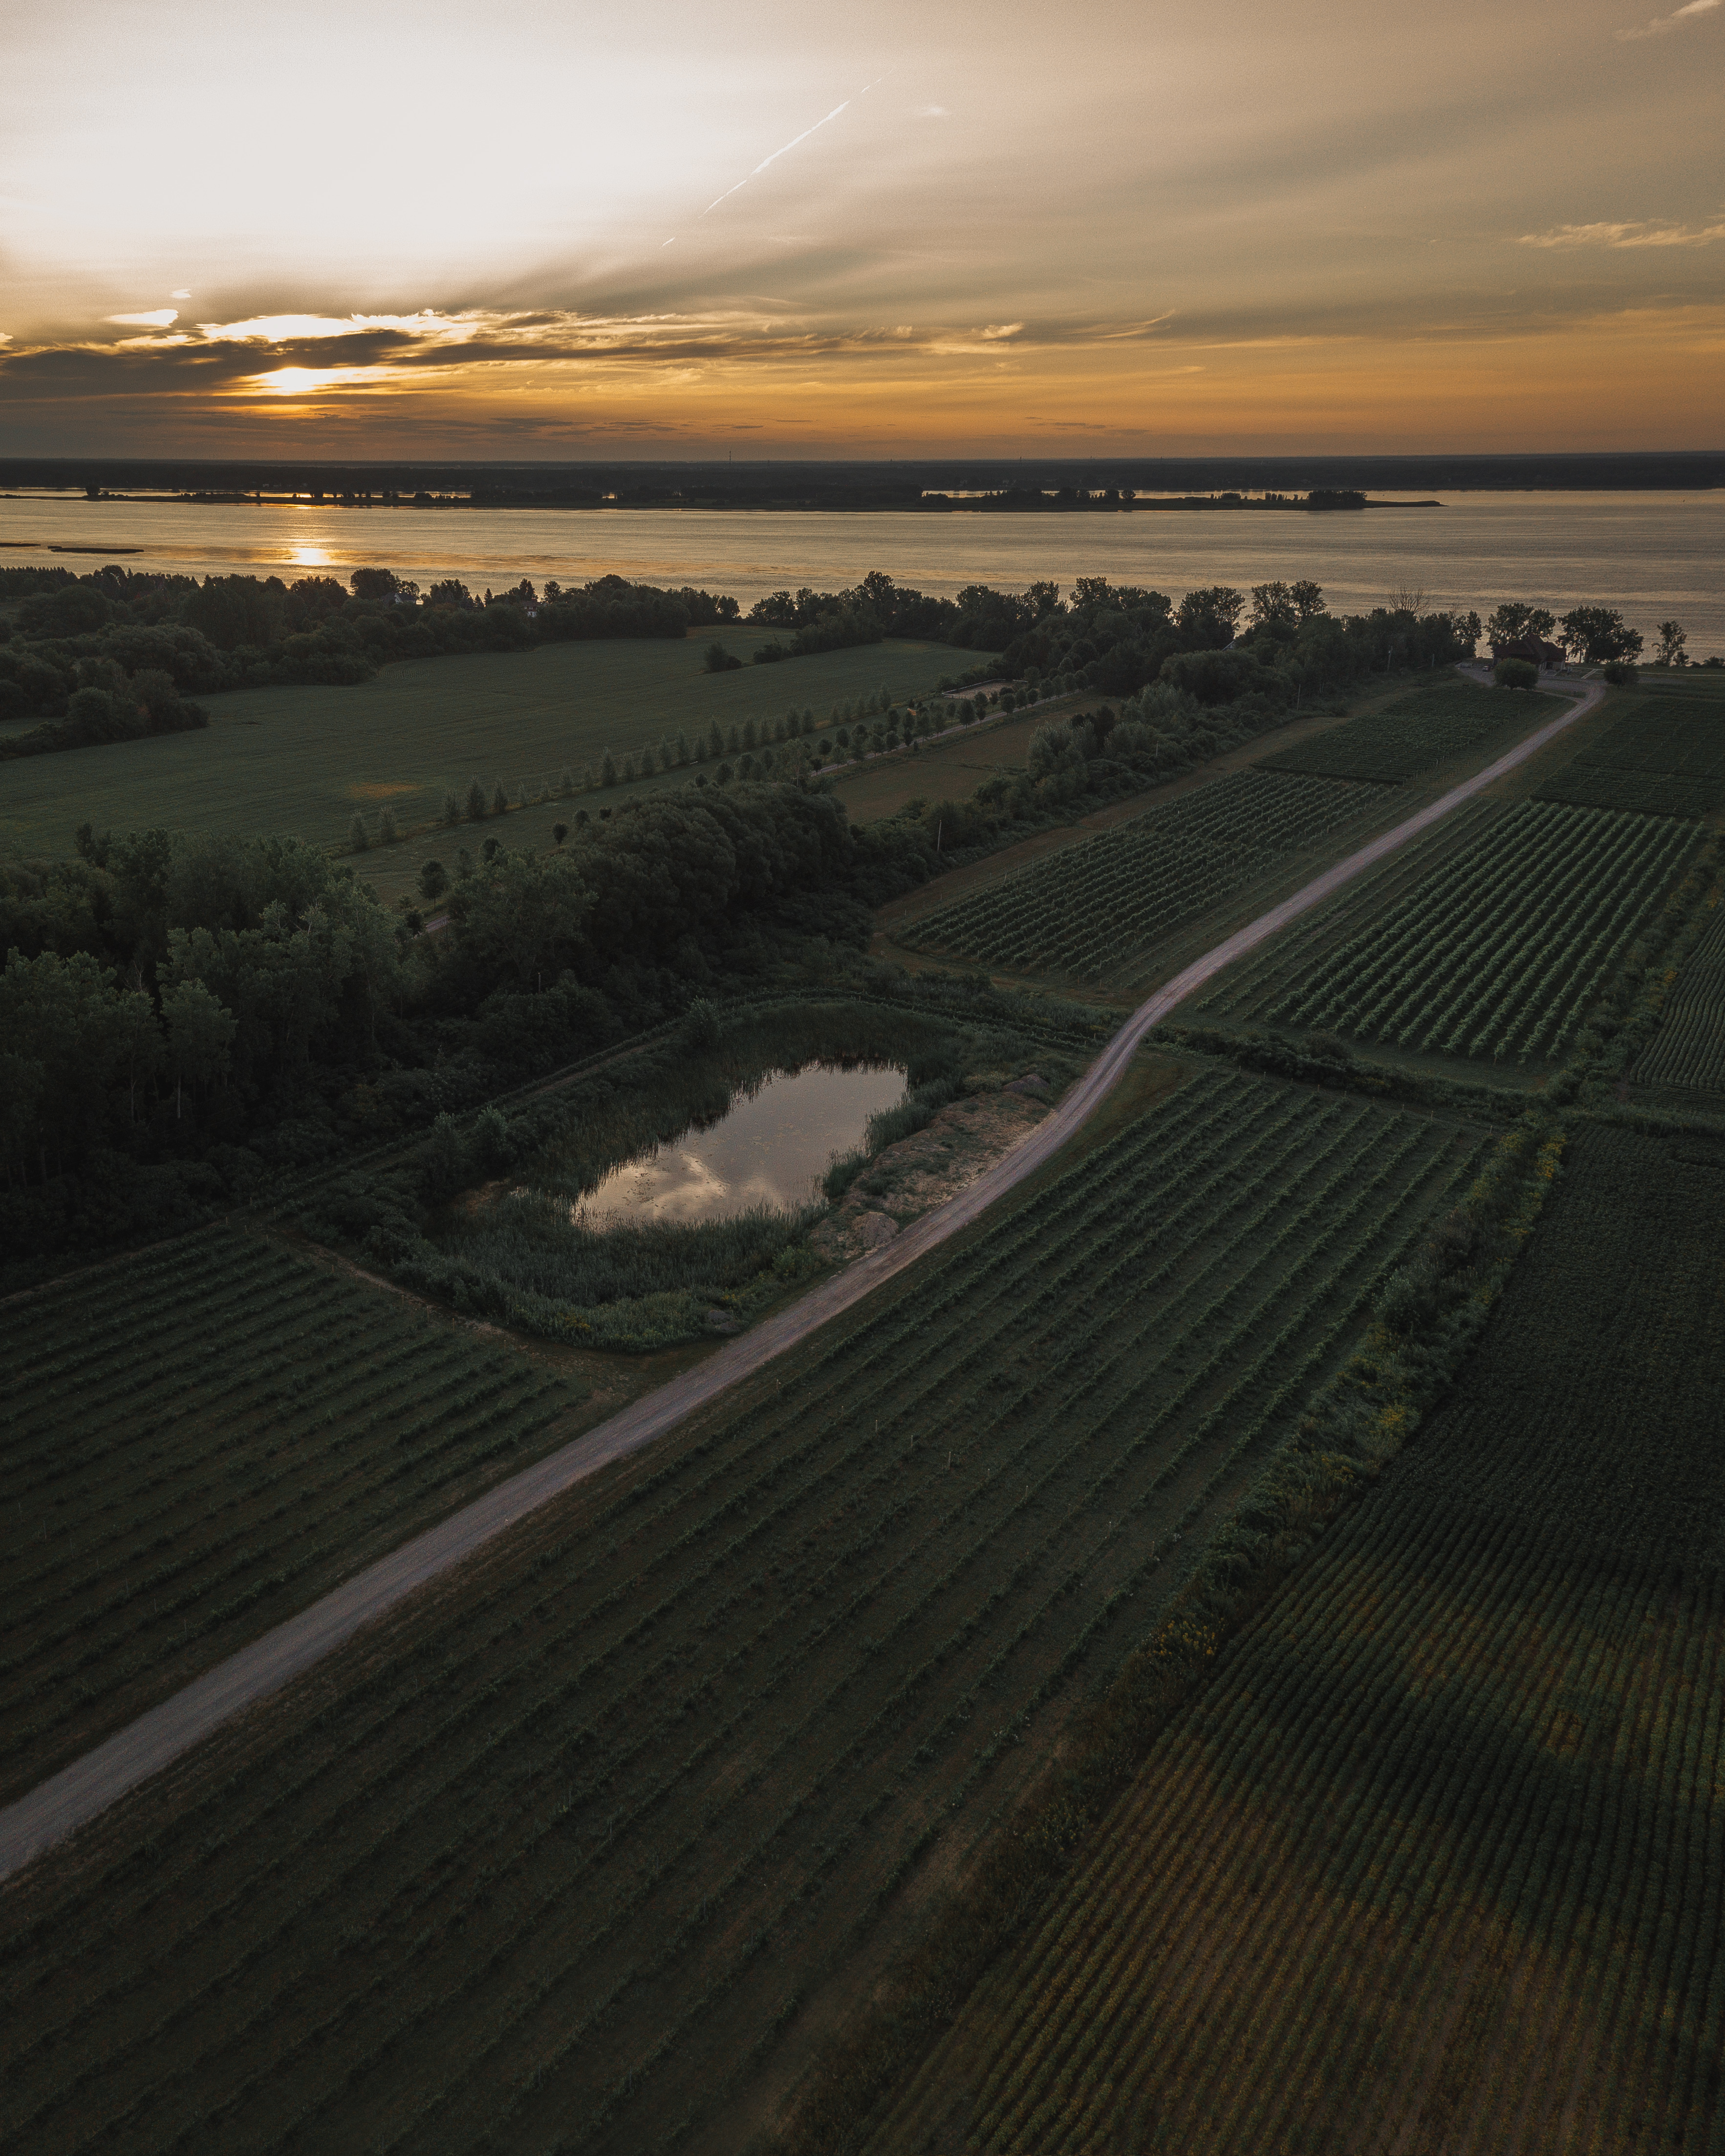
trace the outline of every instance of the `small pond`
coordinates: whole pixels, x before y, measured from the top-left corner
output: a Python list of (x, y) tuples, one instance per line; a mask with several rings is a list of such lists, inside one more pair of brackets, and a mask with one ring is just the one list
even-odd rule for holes
[(793, 1073), (777, 1073), (735, 1096), (726, 1113), (709, 1125), (692, 1125), (682, 1136), (610, 1171), (575, 1209), (574, 1216), (583, 1226), (598, 1229), (651, 1220), (687, 1224), (726, 1219), (756, 1208), (789, 1209), (810, 1203), (832, 1158), (859, 1145), (870, 1116), (903, 1101), (906, 1087), (904, 1069), (891, 1065), (817, 1063)]

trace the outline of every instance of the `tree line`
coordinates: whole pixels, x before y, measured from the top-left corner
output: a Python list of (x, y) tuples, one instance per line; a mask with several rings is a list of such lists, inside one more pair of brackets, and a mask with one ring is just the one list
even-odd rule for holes
[(195, 1203), (242, 1196), (270, 1172), (307, 1166), (485, 1100), (515, 1081), (675, 1014), (701, 993), (742, 988), (865, 943), (870, 924), (855, 873), (870, 855), (831, 794), (798, 785), (757, 785), (650, 797), (585, 829), (551, 855), (489, 846), (478, 861), (462, 855), (448, 894), (449, 928), (433, 937), (388, 911), (349, 865), (292, 838), (244, 840), (152, 830), (115, 836), (83, 827), (74, 860), (0, 868), (0, 1237), (14, 1255), (114, 1239), (142, 1227), (170, 1225)]
[(357, 569), (345, 586), (333, 578), (193, 577), (134, 572), (112, 566), (80, 578), (64, 569), (0, 570), (0, 606), (13, 603), (0, 625), (0, 720), (37, 716), (51, 722), (0, 743), (0, 757), (25, 755), (207, 722), (206, 715), (185, 700), (219, 690), (274, 684), (346, 685), (364, 681), (392, 660), (601, 639), (681, 639), (689, 629), (736, 619), (737, 601), (687, 588), (670, 591), (607, 576), (570, 591), (552, 582), (539, 593), (529, 581), (479, 600), (454, 579), (434, 583), (427, 594), (386, 568)]

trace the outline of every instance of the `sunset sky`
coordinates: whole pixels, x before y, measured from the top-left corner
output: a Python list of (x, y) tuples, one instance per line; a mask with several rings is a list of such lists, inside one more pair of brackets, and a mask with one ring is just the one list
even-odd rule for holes
[(649, 0), (620, 8), (307, 3), (274, 10), (204, 0), (7, 0), (0, 110), (0, 452), (547, 457), (1052, 453), (1717, 447), (1725, 435), (1724, 3), (1703, 0), (1652, 17), (1641, 0), (1439, 0), (1439, 4), (1134, 0), (1134, 5), (706, 5)]

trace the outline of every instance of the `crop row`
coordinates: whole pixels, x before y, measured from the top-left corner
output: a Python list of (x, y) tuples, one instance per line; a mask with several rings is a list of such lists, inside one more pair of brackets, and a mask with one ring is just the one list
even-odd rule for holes
[(1362, 715), (1260, 762), (1259, 769), (1384, 783), (1404, 781), (1481, 746), (1513, 721), (1515, 711), (1491, 693), (1457, 685), (1415, 692), (1377, 712)]
[(1548, 2148), (1711, 2148), (1725, 2123), (1717, 2061), (1725, 2033), (1725, 1589), (1719, 1561), (1716, 1306), (1725, 1219), (1684, 1138), (1590, 1125), (1573, 1138), (1552, 1204), (1454, 1398), (1406, 1460), (1271, 1607), (1199, 1702), (1166, 1732), (1045, 1922), (993, 1973), (877, 2123), (868, 2156), (944, 2144), (1004, 2151), (1423, 2145), (1430, 2133), (1488, 2156), (1538, 2156)]
[(1539, 786), (1537, 798), (1575, 804), (1671, 816), (1705, 816), (1725, 798), (1725, 703), (1702, 703), (1673, 710), (1670, 700), (1649, 698), (1630, 706), (1609, 732)]
[(1501, 1060), (1560, 1058), (1696, 843), (1691, 830), (1653, 819), (1523, 803), (1268, 1006), (1267, 1017), (1279, 1022), (1333, 1029), (1419, 1050)]
[(969, 2147), (1017, 2153), (1139, 2145), (1151, 2122), (1161, 2148), (1387, 2146), (1408, 2135), (1446, 2082), (1457, 2139), (1489, 2156), (1569, 2145), (1675, 2148), (1719, 2122), (1716, 2071), (1725, 1999), (1709, 1977), (1725, 1944), (1725, 1882), (1707, 1855), (1720, 1832), (1725, 1620), (1717, 1590), (1578, 1565), (1574, 1549), (1542, 1548), (1474, 1509), (1385, 1506), (1284, 1601), (1198, 1710), (1168, 1733), (1040, 1932), (985, 1987), (868, 2143), (869, 2156), (919, 2148), (957, 2087), (969, 2090)]
[(994, 886), (917, 921), (900, 933), (914, 947), (946, 950), (978, 963), (1019, 970), (1048, 968), (1084, 979), (1103, 974), (1170, 929), (1231, 895), (1287, 855), (1340, 828), (1381, 814), (1384, 803), (1378, 791), (1324, 780), (1272, 778), (1253, 773), (1233, 774), (1146, 812), (1120, 829), (1060, 851)]
[(541, 1367), (412, 1313), (400, 1302), (246, 1235), (219, 1229), (177, 1245), (171, 1261), (118, 1270), (110, 1304), (91, 1309), (85, 1291), (44, 1298), (29, 1339), (28, 1382), (13, 1394), (0, 1426), (14, 1530), (0, 1568), (11, 1622), (0, 1665), (0, 1754), (7, 1782), (23, 1787), (99, 1727), (138, 1710), (170, 1662), (179, 1676), (290, 1611), (444, 1502), (542, 1450), (577, 1394)]
[(1686, 775), (1716, 780), (1725, 779), (1725, 700), (1691, 703), (1676, 709), (1666, 699), (1651, 697), (1631, 706), (1599, 741), (1577, 754), (1576, 762), (1603, 769), (1651, 774)]
[(1377, 921), (1451, 855), (1480, 838), (1501, 812), (1497, 803), (1477, 797), (1454, 812), (1434, 831), (1399, 851), (1378, 870), (1352, 882), (1335, 898), (1276, 936), (1218, 977), (1215, 986), (1194, 1008), (1202, 1014), (1241, 1021), (1260, 1017), (1279, 997), (1301, 992), (1341, 944), (1358, 936), (1363, 927)]
[(1637, 1081), (1714, 1091), (1725, 1091), (1725, 908), (1721, 908), (1714, 922), (1689, 956), (1671, 987), (1669, 1002), (1652, 1043), (1636, 1061), (1634, 1075)]
[(199, 2137), (219, 2113), (227, 2146), (364, 2139), (375, 2147), (642, 2146), (643, 2114), (698, 2104), (772, 2023), (788, 1984), (808, 1979), (957, 1807), (993, 1803), (1016, 1758), (1004, 1732), (1079, 1682), (1081, 1664), (1176, 1567), (1172, 1536), (1200, 1524), (1209, 1487), (1294, 1418), (1370, 1291), (1471, 1159), (1473, 1146), (1450, 1127), (1209, 1071), (1025, 1203), (996, 1237), (942, 1255), (914, 1286), (824, 1333), (753, 1409), (716, 1412), (629, 1487), (598, 1491), (561, 1539), (517, 1554), (355, 1682), (315, 1732), (249, 1762), (139, 1858), (121, 1858), (17, 1937), (4, 1970), (14, 2027), (14, 2130), (70, 2149), (116, 2127), (140, 2149)]

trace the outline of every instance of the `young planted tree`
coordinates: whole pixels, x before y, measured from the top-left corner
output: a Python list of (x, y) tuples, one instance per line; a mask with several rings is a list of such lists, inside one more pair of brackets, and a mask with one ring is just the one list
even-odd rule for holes
[(352, 819), (349, 834), (350, 850), (356, 851), (366, 850), (369, 844), (369, 839), (362, 815), (357, 812)]
[(470, 783), (465, 798), (465, 813), (470, 820), (483, 820), (486, 812), (485, 796), (481, 784), (475, 777)]
[(378, 835), (380, 844), (393, 844), (398, 841), (399, 834), (393, 808), (386, 805), (381, 814)]
[(500, 779), (495, 783), (490, 803), (490, 813), (495, 815), (506, 813), (509, 805), (507, 796), (501, 783)]

